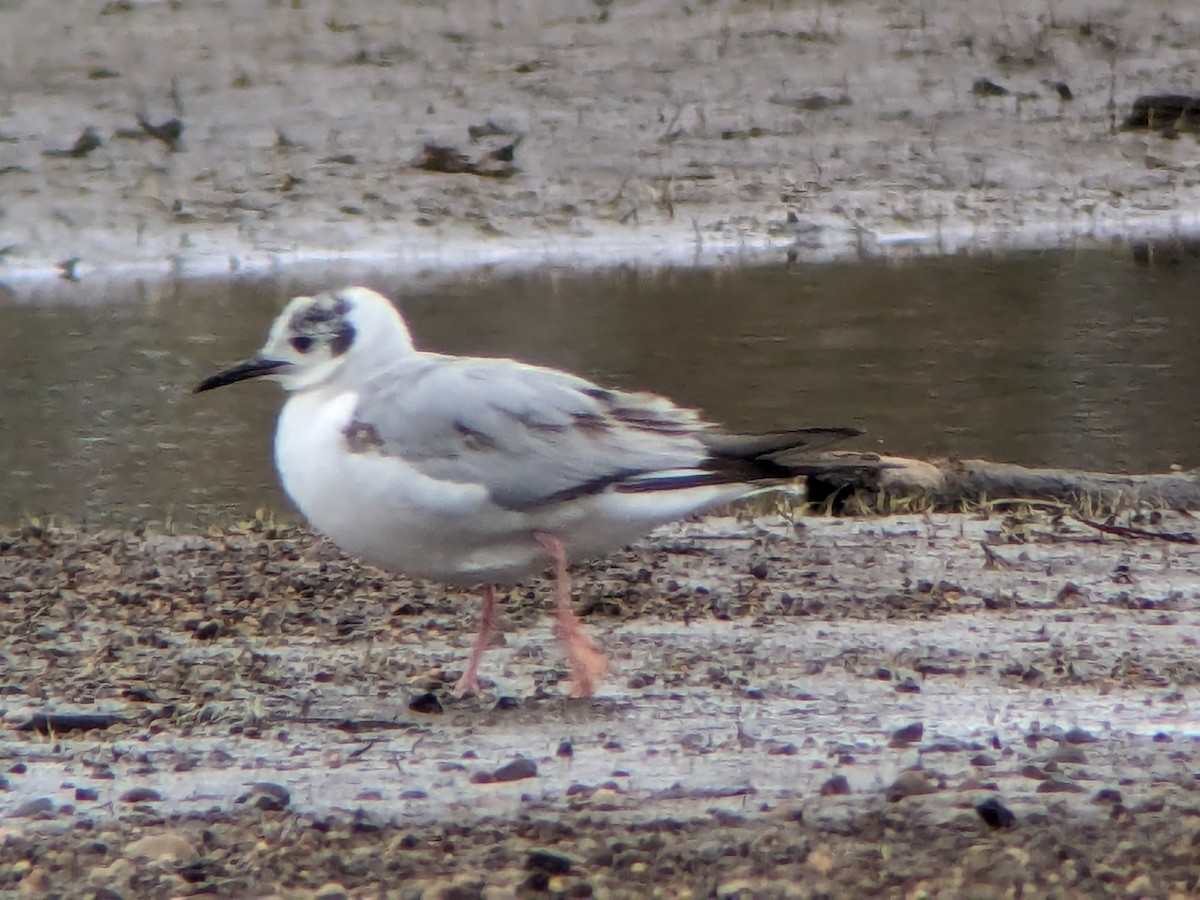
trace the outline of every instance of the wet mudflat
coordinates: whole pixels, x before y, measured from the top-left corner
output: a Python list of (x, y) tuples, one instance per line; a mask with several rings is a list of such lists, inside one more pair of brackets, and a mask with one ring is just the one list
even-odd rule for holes
[[(1074, 519), (1027, 515), (716, 519), (673, 527), (580, 573), (577, 602), (614, 664), (597, 699), (569, 700), (542, 584), (514, 592), (505, 603), (506, 638), (484, 660), (485, 694), (458, 701), (447, 694), (465, 659), (478, 608), (472, 599), (361, 567), (305, 532), (261, 522), (213, 534), (84, 533), (28, 524), (4, 537), (0, 576), (12, 589), (3, 609), (6, 790), (0, 794), (0, 888), (37, 891), (113, 890), (120, 896), (258, 892), (366, 896), (504, 896), (547, 889), (564, 895), (835, 896), (999, 896), (1019, 885), (1042, 896), (1182, 896), (1197, 889), (1197, 811), (1200, 553), (1192, 544), (1108, 537)], [(19, 731), (34, 712), (112, 716), (102, 729), (72, 730), (69, 717)], [(1191, 520), (1170, 515), (1139, 528), (1185, 534)]]

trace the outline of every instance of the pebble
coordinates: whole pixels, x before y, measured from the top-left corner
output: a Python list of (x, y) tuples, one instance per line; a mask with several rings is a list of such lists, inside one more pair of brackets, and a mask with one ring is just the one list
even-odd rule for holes
[(568, 874), (572, 867), (572, 862), (569, 857), (547, 850), (536, 849), (529, 852), (526, 862), (526, 869), (539, 869), (551, 875), (556, 875)]
[(924, 727), (922, 722), (915, 722), (901, 727), (892, 733), (889, 746), (894, 748), (903, 747), (920, 741), (924, 734)]
[(39, 817), (48, 813), (52, 813), (54, 809), (54, 803), (49, 797), (43, 797), (24, 802), (8, 815), (12, 818), (18, 818)]
[(1041, 782), (1037, 788), (1037, 793), (1074, 793), (1083, 792), (1085, 788), (1071, 781), (1055, 778), (1050, 778)]
[(838, 774), (831, 777), (820, 787), (820, 796), (830, 796), (847, 795), (851, 793), (851, 787), (847, 778), (843, 775)]
[(887, 790), (886, 794), (889, 802), (896, 802), (906, 797), (933, 793), (938, 790), (938, 786), (928, 777), (924, 771), (915, 769), (902, 772)]
[(123, 802), (132, 803), (159, 802), (163, 799), (162, 795), (157, 791), (151, 788), (141, 786), (132, 788), (121, 794), (119, 799)]
[(490, 773), (477, 773), (470, 778), (473, 783), (482, 784), (497, 782), (511, 782), (536, 777), (538, 770), (535, 762), (525, 757), (520, 757)]
[(441, 714), (444, 710), (443, 706), (436, 694), (429, 692), (425, 692), (413, 698), (408, 705), (408, 709), (413, 712), (423, 714)]
[(290, 791), (285, 787), (276, 783), (264, 782), (250, 784), (250, 790), (238, 797), (236, 802), (240, 804), (248, 804), (257, 809), (264, 811), (282, 811), (290, 805)]
[(131, 859), (144, 859), (153, 860), (164, 859), (174, 861), (189, 859), (198, 855), (193, 843), (182, 833), (174, 830), (161, 833), (146, 835), (128, 844), (124, 850), (124, 856)]
[(975, 810), (980, 817), (989, 827), (996, 829), (1013, 827), (1016, 823), (1016, 815), (996, 797), (991, 797), (976, 806)]

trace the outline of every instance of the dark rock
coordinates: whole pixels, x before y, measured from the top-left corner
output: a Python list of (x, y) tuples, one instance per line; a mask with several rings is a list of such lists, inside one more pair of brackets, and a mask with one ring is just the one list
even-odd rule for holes
[(497, 782), (510, 782), (537, 777), (537, 766), (535, 762), (525, 757), (519, 757), (491, 773), (478, 773), (471, 778), (472, 782), (482, 784)]
[(1178, 94), (1156, 94), (1152, 95), (1141, 95), (1134, 100), (1131, 111), (1124, 123), (1126, 128), (1140, 128), (1163, 129), (1174, 127), (1181, 121), (1193, 124), (1200, 122), (1200, 97)]
[(413, 712), (423, 714), (439, 714), (443, 712), (443, 707), (437, 695), (432, 692), (425, 692), (411, 699), (408, 705), (408, 709)]
[(996, 829), (1013, 827), (1017, 822), (1015, 814), (996, 797), (991, 797), (976, 806), (975, 810), (984, 822), (990, 827)]
[(537, 849), (529, 852), (526, 862), (526, 869), (538, 869), (553, 875), (563, 875), (569, 873), (572, 867), (571, 859), (563, 855), (546, 850)]
[(250, 790), (238, 797), (236, 803), (241, 804), (248, 804), (255, 808), (265, 811), (280, 811), (287, 808), (290, 804), (290, 791), (285, 787), (276, 783), (264, 782), (250, 784)]
[(893, 732), (889, 742), (889, 746), (894, 748), (907, 746), (922, 739), (924, 732), (924, 727), (922, 722), (915, 722), (904, 726)]
[(125, 718), (112, 714), (64, 712), (39, 712), (32, 715), (30, 719), (16, 726), (16, 731), (34, 731), (48, 735), (80, 730), (84, 731), (105, 729), (125, 722)]
[(140, 786), (129, 789), (118, 798), (123, 802), (132, 803), (159, 802), (163, 799), (161, 794), (155, 790), (147, 787)]
[(221, 629), (220, 624), (216, 621), (211, 619), (198, 622), (193, 630), (193, 636), (199, 640), (212, 640), (219, 636)]
[(1005, 96), (1010, 93), (1009, 89), (990, 80), (984, 77), (980, 77), (975, 80), (972, 87), (972, 93), (977, 96), (986, 97)]
[(832, 776), (820, 787), (820, 796), (836, 796), (847, 795), (851, 793), (851, 788), (847, 778), (843, 775), (838, 774)]

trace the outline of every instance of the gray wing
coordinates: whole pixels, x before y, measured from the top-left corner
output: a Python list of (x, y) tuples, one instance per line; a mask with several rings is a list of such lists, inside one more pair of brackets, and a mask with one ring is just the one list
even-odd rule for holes
[(374, 378), (362, 389), (354, 419), (345, 431), (353, 449), (401, 458), (432, 478), (485, 485), (497, 503), (512, 509), (525, 509), (658, 473), (683, 476), (703, 465), (708, 453), (699, 436), (710, 427), (692, 411), (683, 409), (656, 395), (610, 391), (570, 374), (502, 359), (472, 359), (423, 354), (400, 362)]

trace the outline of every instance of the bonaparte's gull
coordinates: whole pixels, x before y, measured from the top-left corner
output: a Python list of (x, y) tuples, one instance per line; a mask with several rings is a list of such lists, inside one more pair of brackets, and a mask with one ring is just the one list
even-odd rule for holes
[(494, 584), (515, 582), (552, 564), (555, 572), (558, 634), (569, 657), (574, 695), (590, 695), (606, 668), (605, 657), (583, 632), (571, 608), (568, 563), (612, 552), (656, 526), (795, 479), (786, 457), (859, 433), (857, 429), (809, 429), (754, 435), (729, 435), (661, 396), (607, 389), (569, 373), (506, 359), (459, 357), (416, 350), (402, 316), (385, 297), (362, 286), (293, 299), (279, 316), (258, 356), (206, 378), (196, 393), (253, 378), (278, 381), (289, 394), (278, 421), (274, 460), (286, 491), (311, 523), (350, 553), (390, 571), (452, 584), (483, 585), (483, 622), (456, 692), (479, 691), (477, 669), (496, 622)]

